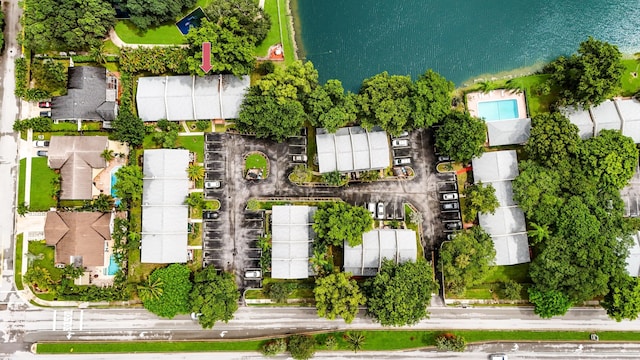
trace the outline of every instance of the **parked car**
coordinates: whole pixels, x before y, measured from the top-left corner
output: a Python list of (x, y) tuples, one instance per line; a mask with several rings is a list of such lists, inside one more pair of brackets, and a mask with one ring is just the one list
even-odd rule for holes
[(208, 220), (218, 219), (219, 217), (219, 213), (216, 211), (203, 211), (203, 219)]
[(307, 159), (307, 155), (301, 154), (303, 155), (293, 155), (292, 157), (292, 161), (295, 162), (306, 162), (308, 158)]
[(401, 138), (409, 136), (409, 132), (405, 131), (401, 132), (400, 134), (396, 136), (392, 135), (392, 138), (396, 139), (397, 138)]
[(438, 162), (442, 162), (451, 161), (451, 160), (450, 156), (446, 156), (442, 155), (440, 156), (438, 156), (437, 160)]
[(395, 139), (393, 140), (392, 141), (392, 147), (396, 148), (403, 147), (408, 147), (409, 145), (409, 140), (407, 139)]
[(458, 198), (458, 194), (456, 193), (443, 193), (442, 195), (441, 193), (442, 199), (442, 200), (446, 201), (450, 201), (457, 200)]
[(377, 218), (380, 219), (384, 219), (385, 217), (385, 207), (383, 202), (378, 202), (377, 207)]
[(41, 111), (39, 116), (42, 117), (49, 117), (50, 119), (51, 115), (51, 111)]
[(491, 354), (490, 356), (490, 360), (508, 360), (508, 356), (505, 354)]
[(247, 278), (260, 278), (262, 277), (261, 272), (261, 270), (247, 270), (249, 271), (245, 271), (245, 273), (244, 277)]
[(406, 165), (411, 164), (411, 159), (409, 158), (397, 158), (393, 160), (395, 166), (396, 165)]
[(41, 151), (37, 151), (37, 156), (47, 157), (48, 156), (48, 152), (44, 150), (39, 150)]
[(444, 210), (455, 210), (459, 208), (459, 204), (456, 202), (449, 202), (447, 203), (442, 203), (441, 205), (441, 209)]
[(376, 218), (376, 204), (372, 202), (371, 202), (367, 204), (367, 208), (368, 210), (371, 214), (374, 219)]
[(51, 103), (48, 101), (41, 101), (43, 102), (39, 102), (38, 105), (41, 108), (49, 108), (51, 107)]
[(458, 230), (462, 229), (462, 225), (461, 222), (457, 221), (455, 222), (450, 222), (444, 223), (445, 228), (448, 230)]
[(207, 189), (213, 189), (220, 188), (221, 186), (221, 182), (217, 180), (213, 181), (206, 181), (204, 184), (204, 188)]
[(50, 143), (50, 141), (46, 140), (39, 140), (34, 142), (35, 147), (48, 147)]

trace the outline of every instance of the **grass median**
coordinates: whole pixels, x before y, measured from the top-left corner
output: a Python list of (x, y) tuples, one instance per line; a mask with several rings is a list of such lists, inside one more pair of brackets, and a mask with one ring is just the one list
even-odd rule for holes
[[(377, 331), (360, 331), (366, 337), (362, 350), (367, 351), (378, 351), (399, 350), (435, 346), (435, 337), (444, 332), (454, 333), (465, 338), (468, 343), (496, 341), (589, 341), (590, 332), (582, 331), (503, 331), (469, 330), (426, 331), (412, 330), (381, 330)], [(182, 352), (225, 351), (259, 351), (266, 340), (218, 340), (216, 341), (183, 341), (177, 342), (155, 341), (93, 342), (70, 342), (38, 343), (37, 354), (84, 353)], [(598, 332), (601, 341), (615, 341), (636, 342), (640, 341), (640, 332)], [(349, 350), (348, 344), (345, 338), (345, 332), (333, 332), (314, 335), (319, 350), (323, 348), (324, 341), (329, 336), (333, 336), (337, 341), (337, 350)]]

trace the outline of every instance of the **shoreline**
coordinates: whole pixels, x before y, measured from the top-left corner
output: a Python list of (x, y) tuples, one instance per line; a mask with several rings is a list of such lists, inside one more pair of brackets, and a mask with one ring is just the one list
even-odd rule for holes
[[(287, 12), (289, 19), (287, 26), (289, 26), (291, 34), (291, 40), (293, 45), (294, 51), (295, 60), (306, 59), (304, 55), (303, 45), (302, 38), (300, 34), (302, 33), (301, 25), (299, 24), (298, 4), (298, 0), (286, 0), (287, 8)], [(297, 21), (293, 19), (297, 19)]]

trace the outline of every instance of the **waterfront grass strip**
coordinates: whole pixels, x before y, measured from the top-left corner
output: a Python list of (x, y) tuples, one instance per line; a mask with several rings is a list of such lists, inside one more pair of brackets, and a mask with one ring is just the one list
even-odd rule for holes
[[(382, 330), (378, 331), (361, 331), (366, 340), (362, 350), (371, 351), (399, 350), (435, 346), (435, 337), (443, 332), (454, 333), (465, 338), (468, 343), (498, 341), (589, 341), (590, 332), (580, 331), (504, 331), (470, 330), (423, 331), (415, 330)], [(84, 353), (121, 353), (144, 352), (192, 352), (215, 351), (259, 351), (261, 347), (267, 340), (240, 340), (236, 341), (223, 340), (219, 341), (183, 341), (177, 342), (155, 341), (93, 342), (48, 342), (38, 343), (37, 354)], [(635, 342), (640, 341), (640, 332), (598, 332), (601, 341), (616, 341)], [(348, 344), (345, 338), (345, 332), (314, 334), (319, 350), (328, 336), (333, 336), (337, 341), (337, 350), (349, 350)]]

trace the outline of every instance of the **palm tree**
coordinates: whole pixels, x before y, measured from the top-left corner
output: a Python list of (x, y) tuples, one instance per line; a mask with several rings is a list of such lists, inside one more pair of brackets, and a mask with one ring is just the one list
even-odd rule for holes
[(547, 224), (539, 225), (535, 223), (531, 223), (531, 227), (534, 229), (528, 231), (527, 233), (530, 238), (532, 238), (532, 245), (534, 245), (543, 241), (549, 238), (550, 235), (548, 226)]
[(92, 207), (96, 210), (102, 212), (109, 212), (113, 207), (115, 201), (114, 198), (109, 195), (102, 193), (97, 198), (93, 200)]
[(357, 350), (362, 350), (363, 346), (365, 343), (365, 336), (360, 332), (348, 332), (346, 338), (348, 345), (348, 347), (355, 352), (359, 351)]
[(93, 57), (94, 61), (99, 64), (105, 64), (106, 62), (106, 57), (104, 53), (104, 43), (101, 42), (99, 45), (93, 46), (90, 49), (90, 56)]
[(204, 179), (205, 171), (205, 170), (202, 166), (198, 165), (189, 165), (188, 170), (188, 175), (189, 179), (196, 182), (201, 180)]
[(185, 200), (185, 204), (193, 208), (202, 208), (204, 205), (204, 200), (202, 197), (202, 193), (198, 192), (193, 192), (189, 194)]
[(43, 253), (35, 254), (31, 252), (28, 252), (24, 255), (26, 255), (27, 261), (30, 266), (35, 260), (41, 260), (44, 258), (44, 254)]
[(137, 286), (137, 289), (139, 297), (143, 302), (145, 301), (158, 299), (163, 293), (163, 284), (162, 279), (158, 278), (152, 281), (149, 279), (145, 282)]
[(114, 157), (114, 153), (113, 150), (109, 149), (105, 149), (101, 154), (100, 156), (107, 162), (111, 161)]
[(310, 261), (317, 275), (321, 276), (327, 273), (331, 265), (328, 259), (327, 253), (317, 248), (314, 248), (313, 255), (310, 259)]
[(483, 93), (487, 93), (495, 89), (496, 88), (496, 84), (494, 82), (487, 80), (486, 80), (479, 83), (480, 87), (479, 90), (483, 92)]

